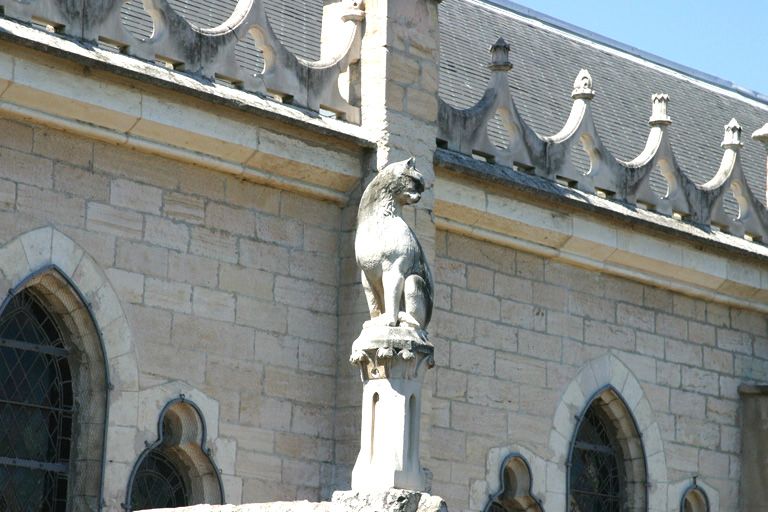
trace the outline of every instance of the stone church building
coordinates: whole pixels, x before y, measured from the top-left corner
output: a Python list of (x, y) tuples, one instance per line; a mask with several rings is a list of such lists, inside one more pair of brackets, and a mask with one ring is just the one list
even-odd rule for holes
[(0, 307), (0, 511), (114, 511), (196, 504), (328, 499), (334, 490), (349, 489), (361, 442), (361, 377), (349, 354), (368, 312), (354, 255), (356, 215), (363, 188), (379, 168), (412, 155), (428, 186), (419, 203), (404, 210), (434, 276), (434, 312), (429, 330), (436, 365), (426, 373), (420, 405), (421, 464), (426, 470), (428, 490), (457, 512), (720, 512), (765, 510), (768, 493), (768, 214), (765, 207), (768, 97), (621, 45), (503, 0), (313, 0), (286, 2), (273, 0), (0, 0), (0, 282), (6, 291)]

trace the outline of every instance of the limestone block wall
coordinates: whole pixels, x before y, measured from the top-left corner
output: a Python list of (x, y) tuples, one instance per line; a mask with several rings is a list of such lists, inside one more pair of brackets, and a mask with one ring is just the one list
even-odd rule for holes
[(648, 462), (649, 510), (675, 510), (694, 476), (707, 493), (713, 510), (738, 510), (740, 459), (738, 384), (768, 379), (768, 339), (764, 315), (700, 300), (439, 230), (436, 239), (436, 330), (432, 333), (437, 364), (431, 411), (431, 457), (424, 462), (434, 474), (432, 492), (443, 497), (452, 510), (483, 510), (489, 496), (500, 491), (499, 472), (502, 458), (512, 452), (524, 454), (530, 464), (534, 494), (547, 510), (563, 510), (567, 449), (573, 430), (574, 415), (582, 413), (590, 396), (606, 384), (614, 385), (623, 397), (641, 432)]
[[(221, 471), (227, 502), (320, 498), (320, 489), (331, 475), (337, 323), (337, 288), (340, 209), (336, 205), (232, 178), (223, 174), (21, 122), (0, 119), (0, 243), (4, 248), (3, 261), (18, 262), (18, 271), (3, 270), (7, 286), (14, 286), (28, 273), (53, 262), (63, 269), (93, 304), (97, 328), (103, 332), (112, 381), (104, 490), (105, 506), (116, 511), (124, 499), (129, 474), (146, 443), (156, 441), (158, 416), (164, 405), (181, 394), (198, 405), (203, 413), (213, 460)], [(57, 244), (70, 248), (74, 264), (57, 256)], [(18, 247), (43, 247), (24, 256)], [(104, 317), (112, 323), (99, 325)]]

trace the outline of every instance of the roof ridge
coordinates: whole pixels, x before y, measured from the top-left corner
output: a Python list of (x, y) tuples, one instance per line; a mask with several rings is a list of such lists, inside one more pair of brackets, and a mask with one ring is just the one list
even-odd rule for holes
[(611, 38), (572, 24), (510, 0), (474, 0), (475, 3), (486, 3), (510, 11), (523, 17), (533, 19), (557, 29), (565, 31), (577, 36), (585, 38), (594, 42), (645, 60), (652, 63), (686, 75), (690, 77), (734, 92), (746, 98), (768, 106), (768, 94), (764, 94), (719, 77), (673, 61)]

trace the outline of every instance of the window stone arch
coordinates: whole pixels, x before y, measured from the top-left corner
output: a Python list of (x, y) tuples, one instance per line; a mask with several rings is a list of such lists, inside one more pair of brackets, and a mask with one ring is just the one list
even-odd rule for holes
[[(48, 451), (47, 455), (40, 452), (35, 460), (44, 464), (41, 470), (29, 470), (21, 479), (34, 482), (39, 477), (37, 498), (45, 500), (44, 508), (52, 510), (98, 510), (102, 497), (104, 443), (106, 434), (107, 388), (108, 372), (102, 343), (88, 308), (76, 290), (57, 268), (50, 266), (41, 269), (20, 282), (11, 290), (0, 308), (0, 335), (3, 339), (3, 362), (17, 366), (7, 368), (7, 377), (28, 390), (25, 396), (19, 396), (15, 406), (6, 403), (8, 410), (3, 411), (7, 421), (17, 423), (2, 427), (12, 429), (5, 433), (13, 437), (13, 428), (20, 428), (27, 432), (18, 442), (39, 445), (46, 442), (48, 448), (39, 447), (31, 451), (31, 446), (18, 452)], [(32, 462), (21, 453), (15, 466), (17, 473)], [(46, 422), (45, 437), (37, 420)], [(55, 499), (41, 496), (51, 492), (59, 494)], [(5, 390), (14, 387), (12, 382), (2, 382)], [(20, 425), (21, 416), (25, 416), (30, 424)], [(46, 418), (38, 418), (40, 411), (46, 411)], [(37, 407), (37, 413), (31, 414), (30, 406)], [(31, 433), (41, 434), (33, 440)], [(23, 487), (17, 482), (19, 491)]]
[[(545, 461), (547, 480), (542, 502), (547, 510), (568, 512), (568, 465), (572, 442), (575, 438), (581, 417), (595, 399), (608, 390), (621, 399), (613, 406), (621, 404), (628, 413), (627, 417), (634, 419), (634, 427), (645, 454), (646, 480), (648, 484), (644, 511), (659, 512), (670, 510), (680, 498), (678, 493), (673, 503), (669, 494), (671, 488), (667, 475), (666, 458), (660, 428), (654, 417), (650, 403), (644, 395), (642, 386), (629, 368), (623, 363), (618, 355), (611, 353), (586, 362), (565, 389), (555, 410), (548, 445), (549, 454)], [(610, 396), (604, 396), (602, 401), (610, 403)], [(628, 431), (619, 429), (621, 433)]]
[(500, 476), (501, 488), (496, 494), (491, 496), (483, 512), (544, 512), (541, 503), (533, 494), (533, 479), (528, 461), (521, 453), (511, 453), (504, 460), (500, 469)]
[[(10, 296), (26, 288), (34, 289), (54, 312), (61, 315), (63, 323), (74, 333), (73, 340), (82, 351), (79, 356), (91, 362), (98, 361), (100, 349), (104, 371), (105, 399), (107, 435), (102, 444), (98, 470), (93, 470), (94, 463), (83, 469), (88, 476), (83, 483), (91, 488), (97, 485), (101, 499), (101, 507), (116, 511), (124, 500), (125, 482), (129, 476), (135, 455), (124, 461), (125, 444), (134, 445), (140, 438), (139, 428), (126, 426), (136, 424), (139, 412), (138, 363), (130, 330), (119, 299), (103, 270), (85, 250), (64, 234), (50, 227), (43, 227), (24, 233), (0, 246), (0, 288), (11, 291)], [(89, 371), (96, 371), (96, 365), (88, 364)], [(88, 406), (97, 406), (98, 400), (91, 400)], [(120, 436), (110, 434), (119, 428)], [(75, 509), (92, 510), (90, 506)]]
[(183, 395), (168, 402), (160, 413), (157, 428), (157, 440), (148, 445), (136, 461), (128, 483), (124, 508), (129, 510), (186, 506), (205, 503), (220, 504), (224, 502), (224, 491), (220, 473), (213, 461), (206, 445), (207, 433), (204, 417), (199, 407)]
[(693, 482), (686, 490), (683, 495), (680, 506), (680, 512), (711, 512), (710, 503), (707, 495), (703, 488), (698, 485), (695, 477)]
[(647, 476), (645, 452), (635, 421), (618, 392), (611, 386), (607, 386), (594, 396), (580, 416), (570, 448), (567, 477), (568, 509), (574, 512), (593, 510), (598, 503), (605, 512), (643, 512), (647, 510)]

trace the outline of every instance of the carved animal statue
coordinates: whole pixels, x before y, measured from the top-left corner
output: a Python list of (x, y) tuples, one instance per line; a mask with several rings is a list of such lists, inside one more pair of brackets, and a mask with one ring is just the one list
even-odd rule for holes
[(355, 243), (356, 260), (361, 270), (361, 276), (371, 318), (365, 325), (397, 326), (402, 325), (425, 330), (431, 318), (433, 303), (433, 279), (423, 251), (414, 233), (402, 217), (402, 206), (419, 202), (425, 187), (423, 177), (415, 167), (413, 158), (390, 164), (380, 171), (364, 190), (359, 207)]

